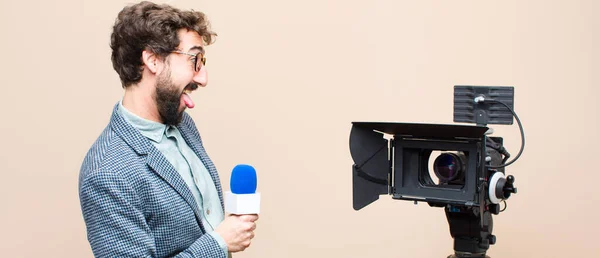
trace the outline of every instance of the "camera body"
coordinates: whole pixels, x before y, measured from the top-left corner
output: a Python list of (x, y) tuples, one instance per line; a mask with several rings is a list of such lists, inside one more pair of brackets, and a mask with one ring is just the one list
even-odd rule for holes
[[(353, 190), (354, 209), (359, 210), (377, 199), (382, 194), (391, 194), (394, 199), (421, 201), (437, 206), (447, 204), (465, 206), (478, 206), (481, 191), (477, 191), (482, 182), (490, 176), (485, 166), (488, 151), (485, 144), (487, 127), (479, 126), (446, 125), (436, 124), (354, 122), (351, 134), (350, 148), (355, 162), (353, 169)], [(436, 158), (431, 153), (441, 152)]]

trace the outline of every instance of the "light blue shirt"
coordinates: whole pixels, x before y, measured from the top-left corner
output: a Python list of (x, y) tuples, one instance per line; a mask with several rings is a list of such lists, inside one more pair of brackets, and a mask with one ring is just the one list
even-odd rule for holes
[(222, 208), (216, 187), (211, 177), (209, 172), (199, 158), (187, 144), (179, 131), (175, 126), (167, 125), (145, 119), (138, 116), (130, 112), (123, 106), (121, 100), (118, 111), (123, 117), (127, 121), (152, 143), (166, 158), (180, 175), (185, 182), (192, 194), (202, 213), (201, 219), (205, 229), (219, 244), (226, 254), (228, 253), (227, 245), (221, 236), (213, 231), (224, 219), (224, 212)]

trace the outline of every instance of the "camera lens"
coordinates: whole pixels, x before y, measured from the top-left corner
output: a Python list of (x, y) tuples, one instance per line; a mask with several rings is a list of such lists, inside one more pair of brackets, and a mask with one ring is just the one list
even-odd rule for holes
[(460, 178), (462, 175), (464, 168), (464, 156), (462, 157), (454, 153), (443, 153), (437, 157), (434, 162), (433, 167), (435, 173), (442, 182), (450, 182)]

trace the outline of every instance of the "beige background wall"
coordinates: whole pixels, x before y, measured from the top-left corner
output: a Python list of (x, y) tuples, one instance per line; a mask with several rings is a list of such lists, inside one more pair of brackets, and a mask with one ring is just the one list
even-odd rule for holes
[[(255, 165), (263, 198), (263, 211), (252, 247), (235, 257), (446, 257), (453, 249), (443, 210), (386, 197), (358, 212), (352, 210), (351, 185), (351, 158), (347, 144), (352, 121), (382, 121), (452, 123), (452, 91), (455, 84), (515, 86), (515, 108), (524, 124), (527, 142), (523, 157), (507, 170), (516, 177), (519, 193), (509, 199), (507, 212), (495, 217), (495, 231), (499, 242), (488, 251), (492, 257), (600, 257), (598, 244), (600, 200), (598, 162), (600, 39), (600, 1), (332, 1), (309, 0), (297, 1), (256, 0), (252, 1), (171, 1), (175, 6), (205, 11), (219, 35), (216, 44), (208, 48), (209, 86), (193, 94), (198, 107), (189, 111), (197, 123), (211, 157), (217, 165), (227, 190), (231, 168), (240, 162)], [(0, 6), (1, 55), (0, 134), (3, 138), (0, 150), (0, 251), (4, 257), (92, 257), (80, 211), (77, 188), (79, 168), (86, 151), (107, 123), (113, 106), (123, 94), (110, 62), (109, 33), (118, 11), (130, 1), (1, 1)], [(520, 143), (517, 125), (494, 127), (514, 156)]]

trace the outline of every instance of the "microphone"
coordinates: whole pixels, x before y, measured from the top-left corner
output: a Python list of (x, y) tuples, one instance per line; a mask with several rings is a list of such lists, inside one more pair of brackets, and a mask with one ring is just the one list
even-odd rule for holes
[(260, 193), (256, 193), (257, 183), (257, 178), (255, 169), (252, 166), (244, 164), (240, 164), (235, 166), (231, 173), (230, 186), (231, 191), (227, 191), (225, 194), (225, 211), (228, 213), (240, 215), (247, 214), (259, 214), (260, 210)]

